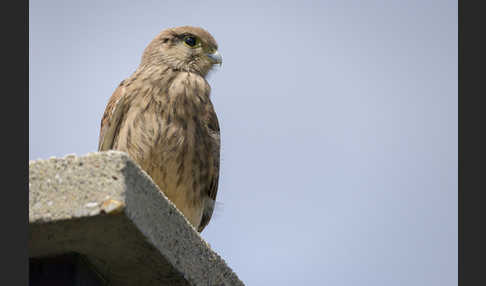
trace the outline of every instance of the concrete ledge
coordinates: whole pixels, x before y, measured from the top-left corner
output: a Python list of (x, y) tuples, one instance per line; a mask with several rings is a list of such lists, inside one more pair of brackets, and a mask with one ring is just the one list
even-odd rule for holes
[(148, 175), (123, 152), (110, 151), (89, 154), (81, 157), (69, 155), (64, 158), (52, 158), (48, 160), (30, 161), (29, 167), (29, 257), (43, 257), (75, 252), (84, 255), (109, 285), (243, 285), (234, 272), (229, 268), (221, 257), (213, 251), (175, 207), (156, 186)]

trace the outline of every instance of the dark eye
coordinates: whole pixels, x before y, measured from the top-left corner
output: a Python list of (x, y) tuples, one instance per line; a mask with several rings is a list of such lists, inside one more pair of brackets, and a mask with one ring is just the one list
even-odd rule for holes
[(191, 36), (186, 36), (184, 40), (186, 44), (190, 46), (190, 47), (194, 47), (197, 43), (197, 41), (195, 37)]

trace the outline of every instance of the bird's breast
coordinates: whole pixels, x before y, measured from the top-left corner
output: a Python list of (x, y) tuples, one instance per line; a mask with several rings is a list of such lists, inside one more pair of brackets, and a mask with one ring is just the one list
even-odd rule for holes
[(211, 153), (216, 143), (210, 133), (207, 124), (209, 97), (209, 86), (204, 78), (186, 73), (182, 73), (165, 86), (143, 86), (138, 89), (139, 94), (134, 99), (126, 117), (125, 123), (118, 143), (121, 149), (129, 153), (151, 177), (172, 202), (179, 208), (194, 225), (198, 225), (202, 214), (202, 198), (204, 191), (209, 185), (210, 172), (213, 172), (214, 159)]

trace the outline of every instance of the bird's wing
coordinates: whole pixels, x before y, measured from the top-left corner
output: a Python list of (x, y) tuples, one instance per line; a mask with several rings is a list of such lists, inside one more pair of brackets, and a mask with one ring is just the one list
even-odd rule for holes
[(210, 109), (208, 115), (207, 121), (207, 125), (211, 135), (212, 139), (212, 146), (213, 170), (210, 174), (210, 182), (209, 186), (206, 191), (211, 201), (204, 208), (202, 217), (201, 222), (198, 228), (198, 231), (201, 232), (209, 222), (212, 216), (214, 209), (215, 202), (218, 189), (219, 178), (220, 158), (220, 129), (216, 113), (215, 113), (211, 104), (210, 105)]
[(121, 124), (122, 120), (124, 107), (126, 104), (125, 88), (122, 82), (117, 88), (112, 95), (109, 100), (107, 105), (103, 116), (101, 122), (100, 134), (99, 139), (98, 151), (103, 151), (112, 149), (114, 141)]
[(208, 190), (208, 194), (211, 199), (214, 200), (216, 199), (218, 184), (219, 176), (220, 154), (220, 129), (218, 120), (215, 111), (210, 112), (210, 117), (208, 121), (208, 128), (210, 129), (213, 140), (213, 153), (214, 171), (212, 181), (215, 181), (211, 185), (210, 189)]

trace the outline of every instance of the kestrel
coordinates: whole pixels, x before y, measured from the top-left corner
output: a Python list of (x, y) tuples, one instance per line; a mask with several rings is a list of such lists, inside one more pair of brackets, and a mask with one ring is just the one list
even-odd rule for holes
[(210, 98), (210, 87), (205, 77), (215, 64), (221, 64), (222, 60), (216, 41), (207, 31), (198, 27), (183, 26), (165, 30), (158, 34), (145, 49), (139, 66), (131, 76), (120, 83), (109, 100), (102, 118), (98, 150), (115, 150), (124, 151), (142, 167), (165, 194), (176, 206), (200, 233), (208, 223), (212, 215), (217, 192), (219, 175), (220, 131), (218, 120)]

